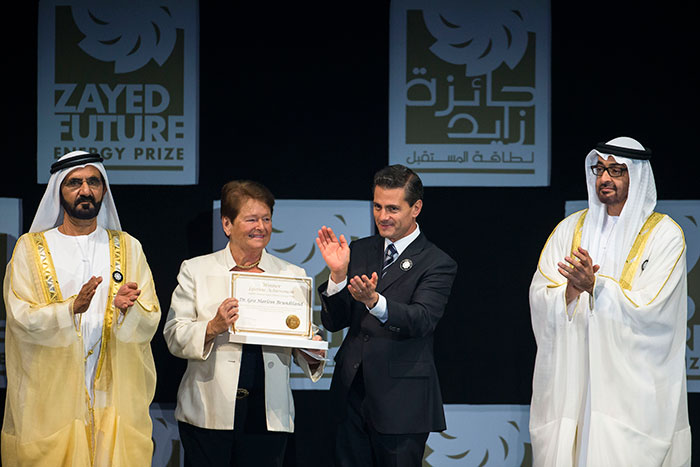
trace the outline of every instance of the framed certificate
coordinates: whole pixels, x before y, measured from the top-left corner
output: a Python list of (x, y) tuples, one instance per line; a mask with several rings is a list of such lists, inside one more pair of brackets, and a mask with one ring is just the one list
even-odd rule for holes
[(327, 349), (327, 342), (311, 340), (314, 332), (312, 324), (312, 278), (239, 272), (232, 272), (231, 277), (231, 296), (239, 300), (239, 318), (231, 328), (229, 341), (233, 342), (306, 348)]

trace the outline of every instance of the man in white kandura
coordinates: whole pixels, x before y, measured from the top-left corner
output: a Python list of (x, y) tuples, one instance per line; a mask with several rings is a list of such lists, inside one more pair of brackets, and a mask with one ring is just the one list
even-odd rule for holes
[(154, 395), (156, 374), (149, 343), (160, 320), (160, 309), (149, 267), (139, 242), (121, 230), (101, 156), (74, 150), (51, 165), (51, 177), (29, 232), (18, 240), (5, 277), (4, 296), (7, 312), (6, 344), (7, 392), (2, 438), (2, 464), (9, 466), (150, 466), (152, 451), (149, 405)]
[(588, 189), (588, 209), (570, 215), (559, 224), (546, 242), (530, 287), (531, 319), (538, 348), (534, 374), (530, 427), (535, 466), (636, 466), (690, 466), (691, 436), (688, 419), (685, 365), (687, 306), (686, 249), (682, 230), (669, 216), (653, 212), (656, 202), (656, 188), (649, 160), (652, 153), (632, 138), (619, 137), (598, 146), (587, 155), (585, 165)]

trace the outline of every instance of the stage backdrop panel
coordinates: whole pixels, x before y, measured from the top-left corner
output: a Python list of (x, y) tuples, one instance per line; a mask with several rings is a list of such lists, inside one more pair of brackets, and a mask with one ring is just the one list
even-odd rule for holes
[[(444, 405), (448, 429), (442, 432), (430, 434), (426, 444), (423, 467), (527, 467), (532, 466), (532, 454), (528, 427), (529, 423), (529, 405)], [(184, 457), (174, 414), (174, 405), (153, 403), (150, 408), (153, 425), (154, 453), (152, 467), (176, 467), (184, 465)], [(322, 459), (318, 465), (330, 465), (330, 459)]]
[(174, 416), (175, 404), (168, 404), (152, 403), (149, 410), (153, 425), (152, 439), (154, 444), (154, 449), (152, 463), (152, 467), (180, 467), (184, 466), (184, 450), (180, 440), (177, 421)]
[[(374, 234), (374, 223), (372, 213), (372, 203), (368, 201), (340, 200), (275, 200), (273, 219), (273, 232), (267, 250), (270, 253), (305, 269), (307, 275), (313, 279), (314, 288), (326, 281), (330, 273), (315, 243), (318, 231), (324, 225), (331, 228), (338, 235), (343, 234), (348, 242)], [(344, 332), (326, 333), (325, 339), (329, 342), (328, 359), (323, 377), (316, 384), (307, 379), (298, 366), (292, 365), (291, 382), (292, 389), (329, 389), (334, 367), (334, 357), (345, 335)], [(213, 202), (212, 228), (213, 236), (212, 243), (214, 251), (224, 248), (228, 242), (221, 225), (220, 200)], [(320, 317), (321, 304), (317, 293), (314, 293), (314, 305), (313, 322), (322, 328)]]
[(199, 13), (197, 1), (181, 0), (147, 2), (132, 0), (113, 2), (94, 2), (75, 0), (42, 0), (39, 4), (37, 97), (37, 182), (47, 184), (50, 164), (65, 153), (78, 149), (102, 154), (111, 184), (177, 185), (196, 184), (198, 175), (198, 107)]
[(405, 164), (418, 173), (426, 186), (548, 186), (550, 177), (550, 2), (546, 0), (528, 0), (516, 4), (502, 0), (469, 2), (453, 0), (401, 0), (391, 2), (390, 21), (390, 58), (389, 159), (391, 164)]
[[(700, 200), (659, 200), (656, 206), (655, 211), (669, 215), (683, 230), (686, 244), (686, 255), (688, 286), (688, 323), (686, 357), (687, 387), (689, 392), (700, 392), (700, 313), (695, 314), (697, 303), (700, 303), (700, 266), (698, 262), (700, 255)], [(587, 208), (587, 201), (566, 201), (565, 212), (567, 216), (579, 210)]]
[[(14, 198), (0, 198), (0, 284), (3, 284), (6, 269), (6, 265), (10, 260), (16, 241), (22, 233), (22, 200)], [(7, 384), (5, 361), (5, 344), (6, 312), (2, 289), (0, 289), (0, 388), (6, 388)]]
[(444, 405), (447, 427), (446, 431), (430, 434), (426, 444), (423, 465), (434, 467), (481, 467), (524, 467), (532, 465), (532, 455), (529, 432), (529, 405), (450, 405)]

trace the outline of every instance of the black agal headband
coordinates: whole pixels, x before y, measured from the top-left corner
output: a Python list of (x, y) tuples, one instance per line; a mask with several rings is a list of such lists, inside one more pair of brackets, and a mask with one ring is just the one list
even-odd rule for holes
[(602, 153), (615, 155), (631, 159), (644, 160), (651, 160), (651, 148), (645, 148), (644, 150), (640, 150), (605, 144), (606, 143), (598, 143), (596, 150)]
[(50, 174), (53, 174), (63, 169), (77, 166), (95, 162), (100, 162), (100, 163), (104, 160), (99, 154), (90, 153), (86, 154), (82, 154), (63, 159), (53, 163), (50, 169)]

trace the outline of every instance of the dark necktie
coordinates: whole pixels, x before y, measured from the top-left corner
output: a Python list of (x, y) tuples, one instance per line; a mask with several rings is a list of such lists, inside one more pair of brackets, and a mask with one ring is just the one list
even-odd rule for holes
[(393, 243), (389, 245), (386, 249), (385, 253), (383, 266), (382, 271), (382, 277), (384, 276), (388, 267), (397, 259), (398, 253)]

